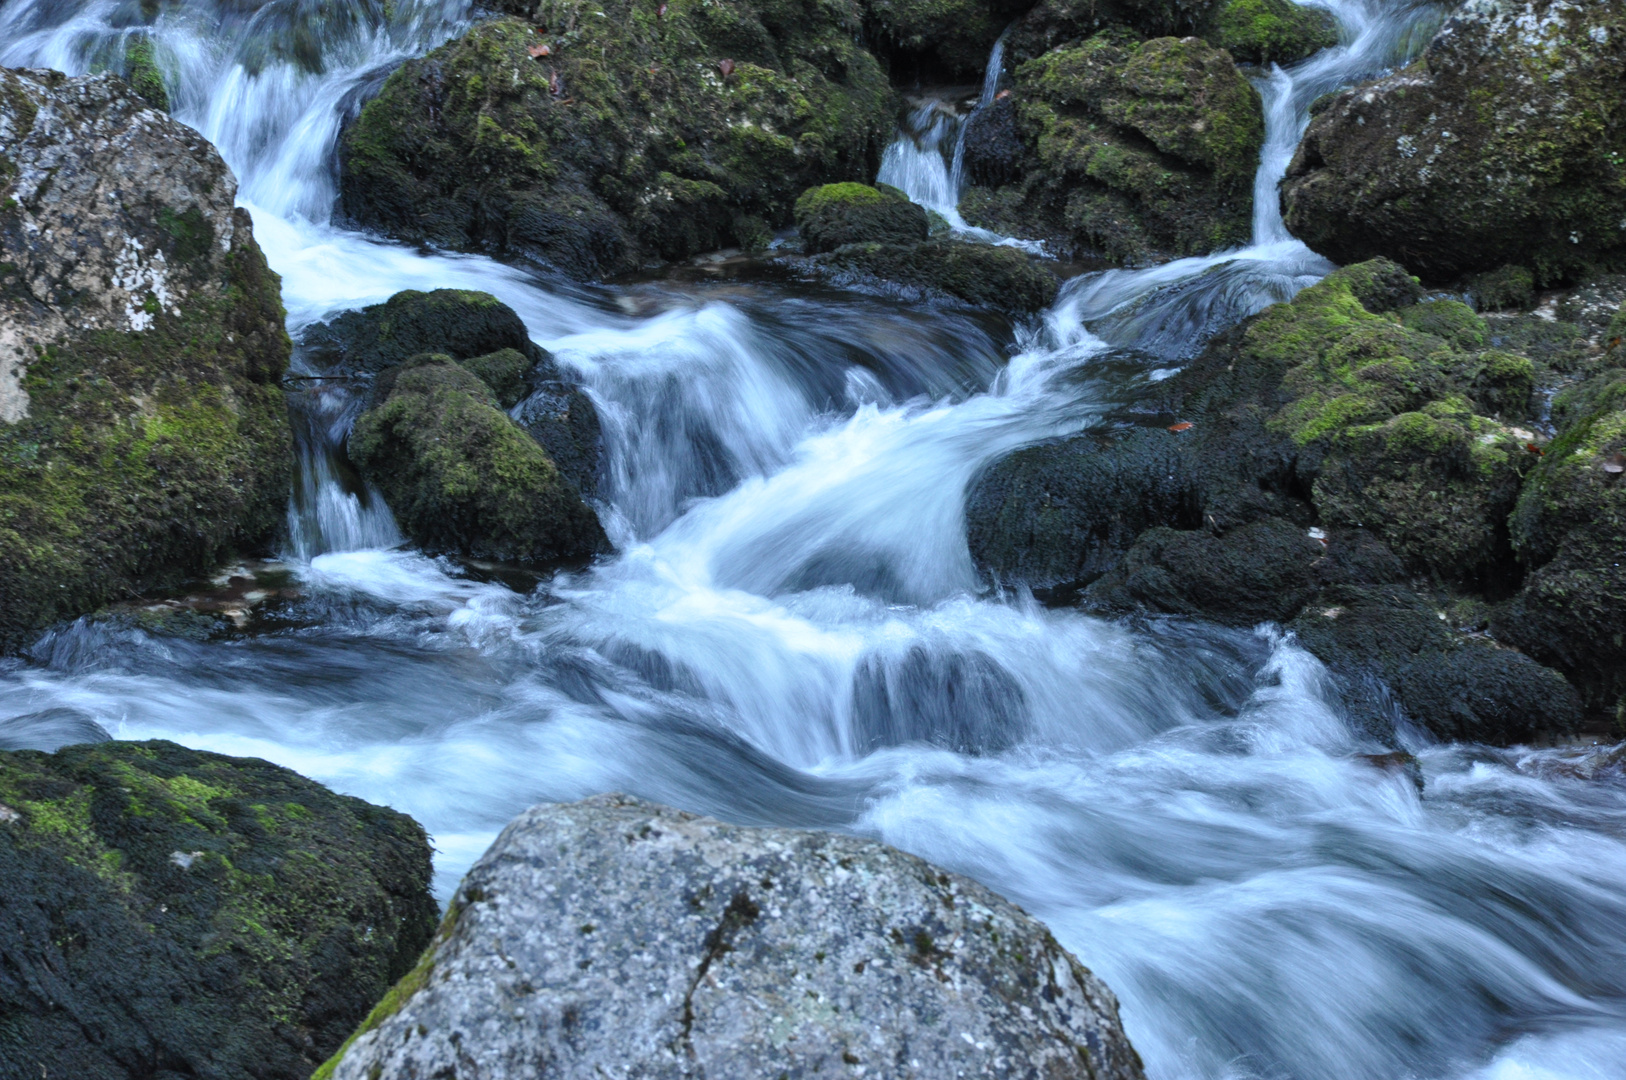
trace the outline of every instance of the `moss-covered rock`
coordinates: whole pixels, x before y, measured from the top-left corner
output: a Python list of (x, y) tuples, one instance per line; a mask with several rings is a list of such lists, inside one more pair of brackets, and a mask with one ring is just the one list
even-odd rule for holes
[(510, 349), (529, 359), (532, 366), (545, 360), (543, 351), (531, 341), (524, 323), (512, 309), (490, 294), (473, 290), (441, 289), (428, 292), (404, 290), (381, 304), (343, 313), (326, 323), (306, 329), (300, 343), (309, 362), (326, 373), (336, 375), (376, 375), (416, 355), (429, 352), (445, 353), (461, 361)]
[(1512, 264), (1530, 267), (1541, 284), (1626, 265), (1626, 172), (1621, 163), (1626, 153), (1626, 11), (1612, 3), (1577, 4), (1562, 0), (1485, 0), (1460, 6), (1432, 40), (1421, 62), (1373, 83), (1344, 91), (1312, 121), (1281, 190), (1288, 226), (1312, 248), (1341, 263), (1389, 254), (1430, 278), (1446, 279)]
[(438, 909), (429, 892), (430, 850), (423, 829), (405, 815), (330, 791), (269, 762), (192, 751), (165, 741), (68, 747), (50, 755), (34, 752), (0, 753), (0, 1047), (0, 1077), (253, 1077), (300, 1080), (337, 1048), (378, 998), (411, 967), (433, 934)]
[(1531, 571), (1523, 590), (1493, 624), (1496, 634), (1566, 672), (1592, 708), (1610, 713), (1626, 728), (1626, 369), (1614, 367), (1577, 388), (1567, 405), (1572, 421), (1551, 444), (1527, 482), (1511, 522), (1513, 541), (1521, 560)]
[(50, 622), (97, 608), (115, 596), (177, 584), (206, 570), (231, 551), (260, 545), (279, 527), (288, 495), (291, 443), (280, 379), (289, 355), (278, 278), (265, 265), (246, 213), (234, 207), (236, 184), (219, 155), (196, 132), (155, 111), (112, 75), (70, 79), (53, 72), (0, 72), (0, 422), (0, 648), (16, 647)]
[(414, 358), (392, 373), (382, 402), (357, 419), (348, 443), (348, 453), (363, 475), (383, 493), (405, 533), (426, 549), (508, 561), (547, 562), (588, 556), (609, 549), (598, 519), (536, 441), (498, 407), (498, 400), (487, 383), (446, 355), (428, 354)]
[(1336, 19), (1325, 9), (1300, 5), (1287, 0), (1227, 0), (1214, 6), (1200, 33), (1211, 44), (1230, 53), (1237, 61), (1261, 64), (1290, 64), (1338, 43), (1339, 34)]
[(908, 244), (927, 240), (930, 226), (924, 208), (910, 201), (902, 192), (884, 185), (877, 187), (848, 182), (810, 188), (797, 199), (794, 208), (795, 220), (807, 251), (813, 253), (832, 251), (846, 243)]
[(854, 42), (862, 14), (855, 1), (771, 0), (720, 4), (697, 0), (545, 0), (513, 7), (526, 15), (478, 23), (460, 38), (397, 70), (344, 134), (340, 145), (342, 210), (353, 219), (402, 237), (462, 249), (484, 248), (528, 254), (577, 277), (595, 277), (748, 240), (790, 220), (793, 199), (811, 184), (870, 178), (892, 133), (893, 95), (875, 58)]
[(886, 63), (895, 84), (937, 83), (976, 80), (983, 73), (991, 48), (1005, 27), (1032, 5), (1032, 0), (861, 0), (866, 39)]
[[(1014, 173), (1021, 178), (993, 190), (970, 190), (960, 209), (971, 223), (1053, 243), (1066, 252), (1099, 254), (1123, 262), (1145, 261), (1159, 256), (1201, 253), (1248, 240), (1251, 227), (1251, 184), (1264, 134), (1260, 98), (1226, 53), (1195, 38), (1141, 40), (1116, 29), (1046, 53), (1016, 69), (1010, 116), (989, 109), (968, 132), (968, 172), (982, 189)], [(1009, 138), (985, 136), (975, 129), (1005, 123), (1012, 119), (1024, 152), (1018, 161), (1008, 161), (1008, 151), (986, 152), (983, 145), (1009, 145)]]
[(1059, 289), (1059, 278), (1047, 265), (1018, 249), (950, 240), (934, 240), (910, 245), (886, 244), (850, 244), (809, 261), (815, 270), (844, 283), (865, 284), (878, 280), (932, 297), (953, 300), (1015, 314), (1039, 312), (1053, 303)]

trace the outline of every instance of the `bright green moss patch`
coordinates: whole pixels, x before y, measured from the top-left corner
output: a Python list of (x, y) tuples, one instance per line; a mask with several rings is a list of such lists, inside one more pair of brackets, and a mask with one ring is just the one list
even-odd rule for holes
[(1227, 50), (1240, 62), (1289, 64), (1338, 43), (1337, 21), (1324, 9), (1304, 6), (1285, 0), (1224, 0), (1210, 17), (1203, 35), (1215, 47)]

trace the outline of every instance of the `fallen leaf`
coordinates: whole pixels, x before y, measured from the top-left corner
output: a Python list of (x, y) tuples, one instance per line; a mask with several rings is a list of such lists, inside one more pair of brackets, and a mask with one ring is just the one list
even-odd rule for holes
[(1617, 453), (1604, 460), (1602, 468), (1604, 472), (1611, 475), (1619, 475), (1626, 471), (1626, 454)]
[(666, 3), (662, 3), (657, 10), (657, 18), (663, 18), (667, 12), (668, 6)]
[(1005, 89), (998, 92), (995, 97), (995, 101), (1004, 100), (1010, 97), (1012, 92), (1008, 89)]
[(1183, 432), (1193, 428), (1194, 424), (1190, 422), (1179, 422), (1168, 427), (1169, 431), (1177, 433)]
[(1533, 443), (1527, 443), (1525, 448), (1527, 452), (1539, 455), (1545, 455), (1545, 450)]
[(573, 98), (565, 98), (558, 103), (566, 106), (574, 104), (575, 99)]
[(735, 62), (731, 59), (723, 59), (718, 63), (718, 67), (722, 75), (725, 80), (731, 76), (735, 69)]
[(551, 55), (551, 48), (546, 44), (527, 46), (527, 52), (531, 57), (539, 59)]
[(549, 86), (552, 93), (557, 96), (561, 91), (561, 83), (557, 72), (550, 72), (549, 79)]

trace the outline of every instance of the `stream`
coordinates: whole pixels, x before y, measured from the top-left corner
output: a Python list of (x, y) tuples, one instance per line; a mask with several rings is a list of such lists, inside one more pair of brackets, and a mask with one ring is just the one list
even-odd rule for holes
[[(1242, 632), (1173, 619), (1129, 627), (984, 587), (965, 544), (965, 493), (980, 471), (1018, 447), (1085, 429), (1198, 351), (1210, 335), (1314, 282), (1333, 268), (1284, 229), (1274, 193), (1318, 95), (1404, 60), (1435, 9), (1393, 0), (1319, 0), (1343, 22), (1344, 42), (1290, 69), (1254, 73), (1268, 117), (1250, 246), (1209, 256), (1074, 277), (1043, 317), (1019, 324), (747, 275), (679, 275), (626, 285), (572, 285), (484, 257), (428, 254), (349, 231), (334, 222), (333, 144), (343, 115), (396, 65), (455, 35), (471, 16), (463, 0), (187, 2), (165, 5), (150, 30), (175, 114), (220, 147), (283, 289), (290, 331), (407, 288), (480, 288), (505, 300), (600, 410), (609, 465), (599, 510), (616, 552), (590, 566), (531, 577), (429, 557), (404, 545), (383, 500), (359, 488), (336, 457), (352, 408), (338, 390), (293, 393), (303, 435), (283, 554), (290, 594), (235, 634), (202, 642), (89, 619), (48, 632), (25, 659), (0, 661), (0, 747), (49, 748), (90, 738), (169, 739), (204, 750), (268, 758), (336, 789), (413, 814), (432, 834), (442, 899), (510, 817), (529, 804), (618, 790), (738, 822), (844, 830), (881, 839), (984, 882), (1036, 915), (1119, 995), (1125, 1027), (1155, 1080), (1626, 1077), (1626, 783), (1578, 750), (1443, 745), (1406, 730), (1424, 782), (1370, 760), (1385, 749), (1351, 728), (1320, 664), (1271, 626)], [(0, 9), (0, 63), (83, 72), (113, 62), (137, 30), (121, 0), (8, 0)], [(888, 152), (882, 175), (958, 228), (955, 119), (922, 109)], [(297, 60), (297, 41), (320, 42), (321, 68)]]

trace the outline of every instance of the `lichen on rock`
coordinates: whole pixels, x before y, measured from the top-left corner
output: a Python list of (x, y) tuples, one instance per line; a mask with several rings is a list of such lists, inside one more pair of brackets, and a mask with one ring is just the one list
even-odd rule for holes
[(487, 1078), (637, 1076), (653, 1078), (893, 1074), (900, 1066), (917, 1075), (1138, 1080), (1143, 1067), (1120, 1027), (1112, 992), (1059, 945), (1043, 926), (984, 887), (876, 842), (819, 832), (742, 828), (620, 796), (601, 796), (576, 803), (533, 808), (514, 820), (470, 871), (453, 898), (445, 928), (423, 963), (317, 1075), (319, 1080), (437, 1076), (473, 1056)]
[(0, 752), (0, 941), (8, 977), (0, 980), (0, 1075), (77, 1077), (183, 1075), (301, 1080), (338, 1046), (387, 988), (409, 970), (434, 931), (437, 909), (429, 890), (431, 853), (424, 831), (406, 815), (341, 795), (270, 763), (195, 751), (168, 742), (103, 743), (55, 752)]
[(154, 109), (111, 74), (72, 79), (46, 71), (0, 71), (0, 421), (0, 645), (17, 646), (47, 623), (93, 609), (120, 593), (170, 585), (209, 568), (232, 549), (261, 544), (280, 523), (289, 485), (290, 437), (280, 379), (289, 355), (277, 276), (266, 267), (245, 212), (235, 207), (235, 181), (219, 156), (198, 133)]
[(1493, 271), (1509, 263), (1531, 268), (1543, 284), (1626, 265), (1626, 125), (1621, 87), (1626, 79), (1626, 15), (1619, 4), (1547, 0), (1472, 0), (1457, 7), (1416, 63), (1376, 81), (1345, 90), (1313, 118), (1281, 189), (1286, 223), (1308, 246), (1340, 263), (1386, 254), (1433, 280)]

